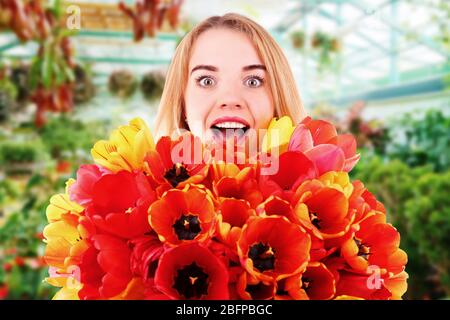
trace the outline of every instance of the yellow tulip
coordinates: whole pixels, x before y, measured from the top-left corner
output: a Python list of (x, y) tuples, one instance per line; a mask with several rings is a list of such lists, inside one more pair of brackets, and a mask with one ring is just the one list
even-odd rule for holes
[(155, 149), (154, 140), (149, 129), (143, 120), (139, 118), (135, 118), (129, 122), (128, 126), (121, 126), (111, 134), (109, 140), (99, 140), (90, 151), (96, 163), (114, 172), (125, 170), (130, 172), (143, 169), (144, 165), (144, 158), (148, 152)]
[(57, 194), (53, 195), (50, 199), (50, 203), (47, 208), (46, 211), (47, 220), (50, 222), (54, 222), (60, 220), (62, 215), (65, 214), (70, 213), (75, 215), (79, 215), (83, 212), (84, 208), (75, 202), (70, 200), (68, 192), (68, 188), (76, 181), (73, 179), (69, 179), (66, 183), (66, 193)]
[(79, 281), (72, 277), (60, 277), (56, 278), (47, 278), (45, 281), (51, 285), (57, 287), (62, 287), (54, 296), (51, 300), (79, 300), (78, 292), (82, 289), (82, 285)]
[(341, 172), (331, 171), (326, 173), (319, 177), (320, 181), (325, 184), (325, 186), (333, 188), (345, 194), (346, 198), (350, 198), (354, 188), (350, 180), (349, 176), (347, 172)]
[(276, 118), (272, 119), (263, 140), (262, 147), (262, 152), (267, 152), (275, 148), (279, 148), (279, 155), (287, 150), (290, 139), (295, 128), (290, 117), (284, 116), (277, 120)]

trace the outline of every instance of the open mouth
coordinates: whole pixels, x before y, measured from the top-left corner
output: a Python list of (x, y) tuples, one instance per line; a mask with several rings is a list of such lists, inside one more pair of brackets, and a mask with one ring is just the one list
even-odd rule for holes
[(224, 121), (222, 122), (215, 122), (210, 128), (215, 138), (219, 138), (223, 140), (233, 137), (241, 138), (247, 133), (251, 126), (246, 123), (235, 121)]

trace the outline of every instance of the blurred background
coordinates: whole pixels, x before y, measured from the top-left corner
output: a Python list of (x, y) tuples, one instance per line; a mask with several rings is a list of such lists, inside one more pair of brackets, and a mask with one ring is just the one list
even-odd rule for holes
[(225, 0), (176, 0), (144, 1), (126, 1), (119, 5), (119, 1), (50, 1), (0, 0), (0, 299), (50, 299), (56, 290), (42, 282), (48, 272), (41, 258), (43, 254), (42, 231), (46, 223), (45, 210), (51, 194), (64, 191), (64, 182), (75, 174), (77, 166), (90, 161), (90, 148), (96, 140), (106, 138), (114, 127), (138, 116), (153, 124), (167, 69), (178, 42), (195, 24), (212, 15), (236, 12), (250, 17), (266, 28), (281, 46), (288, 58), (305, 105), (311, 116), (330, 120), (342, 131), (356, 135), (362, 159), (351, 174), (353, 179), (360, 179), (386, 206), (390, 220), (402, 234), (401, 246), (408, 254), (409, 289), (404, 299), (444, 299), (450, 297), (450, 62), (450, 2), (443, 0), (345, 0), (323, 1), (293, 0)]

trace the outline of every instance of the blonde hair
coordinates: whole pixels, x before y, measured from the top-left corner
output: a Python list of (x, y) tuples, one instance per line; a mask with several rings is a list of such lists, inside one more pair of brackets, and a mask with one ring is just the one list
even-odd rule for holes
[(276, 117), (290, 116), (295, 124), (305, 117), (305, 111), (295, 84), (295, 81), (287, 60), (280, 47), (265, 29), (255, 22), (248, 18), (239, 14), (229, 13), (222, 16), (213, 16), (205, 20), (192, 29), (182, 40), (177, 47), (167, 74), (164, 88), (155, 122), (155, 133), (158, 137), (171, 134), (178, 129), (189, 129), (185, 121), (184, 92), (187, 84), (189, 71), (189, 62), (193, 46), (198, 36), (209, 29), (218, 28), (226, 28), (242, 32), (247, 35), (254, 44), (267, 71), (269, 87), (272, 93)]

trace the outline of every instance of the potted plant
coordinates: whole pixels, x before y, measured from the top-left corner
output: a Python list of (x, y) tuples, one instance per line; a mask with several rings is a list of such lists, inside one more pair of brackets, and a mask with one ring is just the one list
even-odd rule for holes
[(304, 47), (306, 37), (304, 32), (299, 30), (298, 31), (294, 31), (290, 36), (292, 44), (292, 46), (296, 49), (300, 49)]
[(341, 51), (341, 43), (339, 39), (325, 33), (321, 31), (314, 32), (311, 42), (311, 46), (319, 52), (319, 63), (320, 69), (331, 65), (333, 61), (332, 60), (332, 54)]
[(152, 101), (160, 98), (162, 94), (164, 88), (165, 80), (165, 75), (160, 71), (153, 71), (146, 73), (143, 77), (140, 85), (141, 91), (143, 95), (147, 100)]
[(89, 101), (94, 97), (96, 90), (95, 86), (92, 80), (91, 72), (88, 67), (83, 65), (77, 64), (74, 69), (75, 80), (73, 89), (74, 93), (74, 104), (81, 104), (85, 103)]
[(108, 86), (111, 94), (118, 96), (124, 99), (131, 97), (135, 93), (137, 86), (137, 81), (134, 75), (130, 71), (126, 70), (119, 70), (113, 72), (110, 76)]

